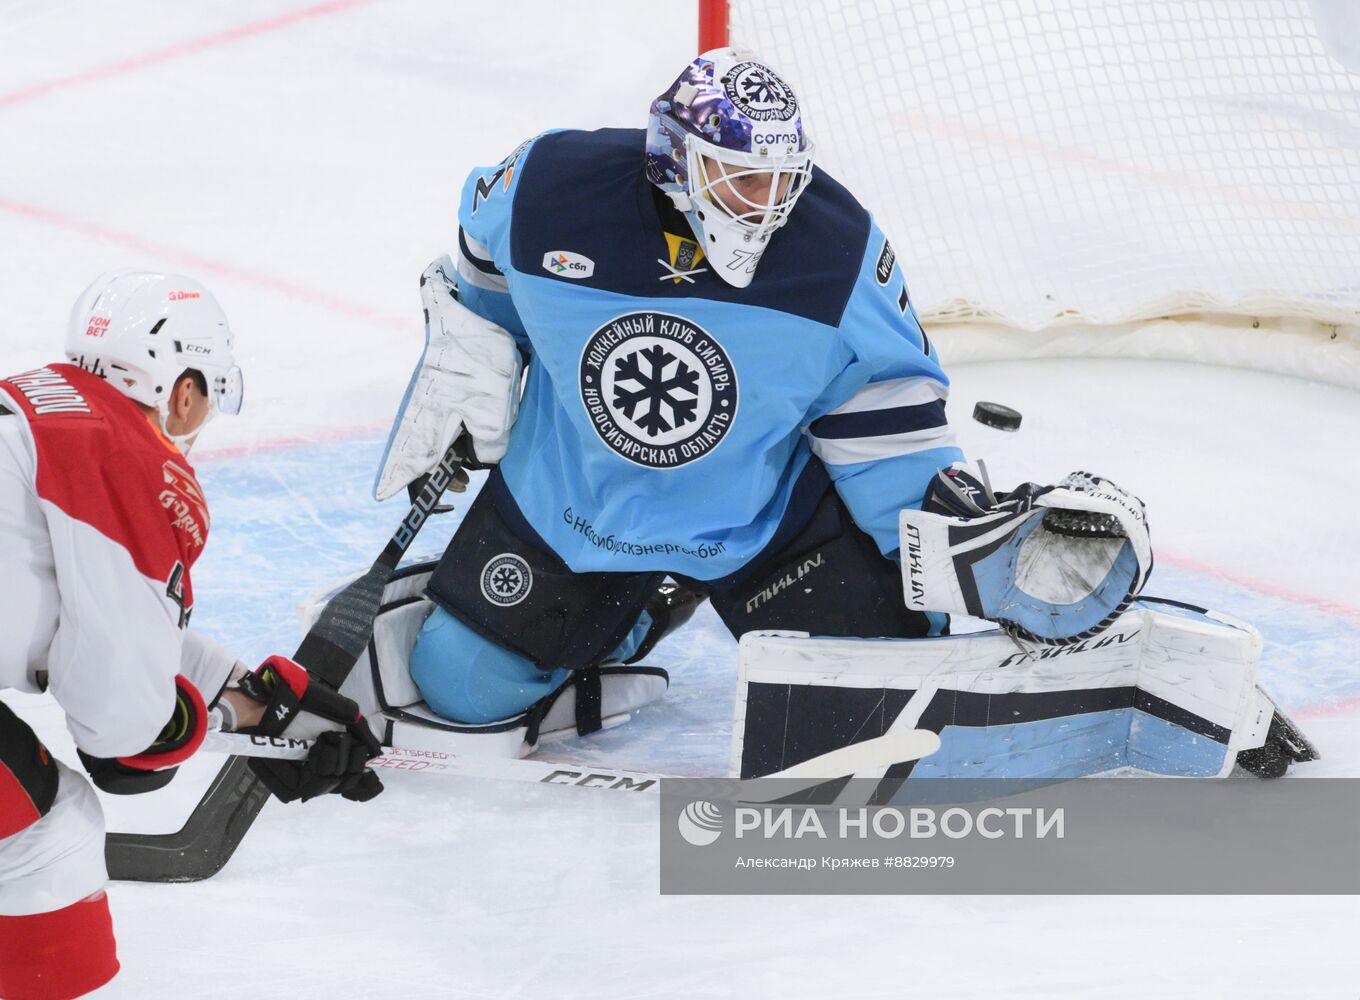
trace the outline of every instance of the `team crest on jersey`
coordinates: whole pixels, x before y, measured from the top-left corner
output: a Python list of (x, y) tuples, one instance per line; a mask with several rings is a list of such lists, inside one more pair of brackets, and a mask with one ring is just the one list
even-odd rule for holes
[(650, 310), (623, 314), (595, 331), (583, 348), (579, 369), (582, 401), (594, 429), (605, 444), (628, 461), (654, 468), (677, 468), (701, 458), (720, 445), (735, 421), (738, 403), (737, 377), (726, 351), (710, 333), (682, 317)]
[(500, 607), (510, 607), (518, 604), (526, 598), (532, 588), (533, 577), (531, 569), (524, 559), (513, 553), (503, 553), (495, 556), (486, 563), (480, 575), (480, 586), (482, 594), (487, 601)]
[(192, 545), (191, 553), (203, 548), (210, 522), (206, 498), (193, 475), (170, 459), (162, 464), (163, 486), (158, 499), (170, 518), (172, 527)]
[(751, 120), (761, 122), (788, 121), (798, 113), (798, 103), (791, 88), (768, 67), (755, 62), (744, 62), (735, 66), (722, 80), (727, 97), (739, 111)]
[[(675, 284), (680, 284), (683, 280), (693, 285), (694, 277), (687, 277), (689, 272), (694, 271), (700, 262), (704, 260), (704, 253), (702, 247), (692, 239), (668, 232), (664, 233), (668, 249), (670, 264), (662, 278), (663, 283), (668, 277)], [(664, 261), (657, 261), (664, 266)]]

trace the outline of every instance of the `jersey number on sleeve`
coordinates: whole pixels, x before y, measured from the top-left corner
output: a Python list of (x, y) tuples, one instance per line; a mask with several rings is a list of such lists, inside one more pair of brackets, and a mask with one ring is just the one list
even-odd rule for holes
[(182, 563), (177, 561), (174, 566), (167, 582), (167, 595), (180, 608), (179, 623), (181, 629), (187, 627), (192, 611), (192, 607), (186, 607), (186, 596), (184, 584), (185, 569)]

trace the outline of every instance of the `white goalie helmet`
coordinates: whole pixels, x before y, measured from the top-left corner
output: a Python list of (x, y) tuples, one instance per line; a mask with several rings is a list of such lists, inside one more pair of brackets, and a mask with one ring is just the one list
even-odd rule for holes
[(203, 374), (212, 413), (238, 414), (243, 397), (243, 379), (233, 354), (234, 338), (224, 314), (213, 295), (195, 280), (182, 275), (120, 269), (100, 276), (79, 296), (72, 310), (65, 342), (65, 355), (71, 363), (99, 376), (137, 402), (156, 408), (164, 428), (169, 397), (177, 380), (190, 368)]
[(813, 147), (804, 130), (799, 102), (790, 85), (748, 51), (726, 48), (702, 53), (652, 105), (647, 136), (646, 167), (648, 179), (660, 188), (685, 215), (719, 278), (735, 287), (748, 287), (772, 234), (785, 223), (812, 176)]

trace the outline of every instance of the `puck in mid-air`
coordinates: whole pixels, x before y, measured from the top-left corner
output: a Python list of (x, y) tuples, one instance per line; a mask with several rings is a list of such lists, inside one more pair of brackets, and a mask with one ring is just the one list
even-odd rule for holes
[(974, 406), (973, 418), (981, 424), (1008, 432), (1015, 432), (1020, 426), (1023, 417), (1020, 412), (1010, 407), (993, 402), (981, 401)]

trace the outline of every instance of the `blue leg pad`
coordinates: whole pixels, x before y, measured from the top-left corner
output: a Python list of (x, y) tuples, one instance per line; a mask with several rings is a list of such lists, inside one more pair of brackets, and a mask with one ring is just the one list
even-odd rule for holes
[[(438, 606), (422, 626), (411, 654), (411, 676), (428, 706), (449, 720), (478, 725), (516, 716), (558, 689), (572, 672), (562, 668), (544, 672), (531, 661), (483, 637)], [(627, 660), (638, 648), (651, 626), (651, 616), (645, 611), (608, 659)]]
[[(410, 673), (427, 704), (439, 715), (457, 722), (480, 724), (498, 721), (518, 715), (562, 685), (571, 672), (565, 668), (542, 670), (531, 661), (484, 638), (438, 606), (421, 628), (410, 656)], [(652, 624), (651, 616), (644, 611), (629, 633), (611, 655), (610, 659), (625, 660), (637, 650)]]
[(518, 715), (565, 682), (570, 672), (566, 669), (542, 670), (526, 658), (492, 643), (437, 606), (421, 629), (411, 654), (410, 672), (424, 699), (436, 713), (451, 720), (471, 724), (489, 723)]

